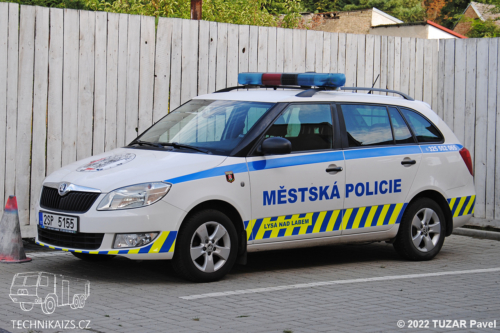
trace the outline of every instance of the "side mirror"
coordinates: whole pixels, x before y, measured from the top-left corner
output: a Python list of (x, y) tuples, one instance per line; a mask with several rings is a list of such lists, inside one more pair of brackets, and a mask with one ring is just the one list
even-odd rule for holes
[(263, 141), (261, 147), (261, 152), (265, 155), (276, 155), (289, 154), (292, 150), (292, 146), (290, 141), (284, 138), (278, 137), (271, 137), (273, 138), (268, 138)]

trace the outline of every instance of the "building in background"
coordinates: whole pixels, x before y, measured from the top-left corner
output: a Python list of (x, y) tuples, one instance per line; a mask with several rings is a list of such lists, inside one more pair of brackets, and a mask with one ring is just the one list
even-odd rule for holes
[(409, 37), (425, 39), (448, 39), (453, 38), (457, 39), (468, 38), (460, 34), (431, 21), (422, 21), (424, 22), (403, 23), (375, 26), (371, 28), (369, 33), (373, 35), (393, 36), (402, 37)]
[(466, 9), (463, 14), (463, 18), (457, 23), (453, 30), (459, 34), (466, 35), (471, 29), (472, 24), (471, 20), (475, 20), (479, 19), (483, 21), (491, 20), (494, 21), (496, 25), (500, 27), (500, 14), (495, 10), (496, 6), (474, 2), (471, 2)]
[(321, 31), (358, 34), (369, 34), (371, 28), (380, 25), (388, 25), (404, 23), (404, 22), (376, 8), (372, 8), (370, 9), (323, 13), (316, 14), (310, 13), (303, 13), (303, 25), (309, 29)]

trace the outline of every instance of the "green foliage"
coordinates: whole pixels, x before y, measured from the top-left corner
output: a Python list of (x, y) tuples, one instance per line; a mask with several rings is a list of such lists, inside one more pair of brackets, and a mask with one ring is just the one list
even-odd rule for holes
[(411, 22), (424, 21), (426, 17), (426, 13), (424, 8), (422, 5), (420, 0), (359, 0), (359, 4), (348, 5), (344, 7), (344, 10), (351, 10), (372, 8), (374, 7), (396, 17), (405, 22)]
[(480, 20), (473, 20), (471, 29), (467, 35), (467, 37), (472, 38), (489, 38), (500, 37), (500, 28), (496, 25), (494, 21), (489, 20), (484, 22)]
[[(297, 26), (300, 20), (300, 0), (203, 0), (202, 15), (202, 20), (239, 24), (247, 24), (263, 26), (280, 26), (288, 28), (293, 28)], [(34, 5), (50, 7), (91, 10), (161, 17), (172, 17), (190, 19), (190, 0), (8, 0), (26, 5)]]

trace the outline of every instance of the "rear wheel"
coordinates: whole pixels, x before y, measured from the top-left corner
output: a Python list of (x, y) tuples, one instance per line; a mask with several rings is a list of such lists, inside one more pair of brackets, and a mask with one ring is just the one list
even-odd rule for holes
[(85, 253), (81, 253), (71, 252), (74, 256), (80, 259), (85, 261), (92, 262), (107, 261), (112, 259), (116, 256), (112, 255), (90, 254)]
[(236, 259), (238, 244), (236, 229), (230, 219), (223, 213), (216, 210), (208, 209), (196, 213), (187, 219), (183, 224), (176, 242), (177, 243), (173, 260), (173, 265), (176, 272), (181, 276), (189, 280), (196, 282), (207, 282), (219, 280), (229, 272), (234, 264)]
[(441, 208), (436, 202), (428, 198), (421, 198), (412, 203), (406, 210), (401, 222), (394, 246), (398, 253), (407, 259), (416, 261), (429, 260), (435, 257), (439, 252), (443, 246), (445, 235), (445, 218)]
[(51, 314), (54, 312), (57, 305), (55, 298), (52, 296), (48, 296), (45, 300), (45, 302), (41, 304), (42, 311), (46, 314)]
[(73, 303), (70, 305), (71, 309), (76, 309), (80, 307), (80, 302), (79, 295), (74, 295), (73, 299)]

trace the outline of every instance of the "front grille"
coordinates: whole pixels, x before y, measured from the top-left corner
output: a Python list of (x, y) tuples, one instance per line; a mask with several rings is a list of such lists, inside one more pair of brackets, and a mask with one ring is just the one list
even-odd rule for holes
[(49, 187), (44, 186), (42, 192), (40, 200), (40, 206), (43, 208), (62, 211), (74, 212), (79, 213), (83, 213), (89, 210), (93, 204), (100, 194), (98, 193), (84, 192), (80, 192), (76, 191), (70, 192), (64, 196), (60, 196), (57, 189)]
[(49, 245), (59, 246), (60, 247), (80, 249), (85, 250), (94, 250), (98, 249), (101, 245), (105, 233), (70, 233), (40, 228), (38, 225), (38, 240)]

